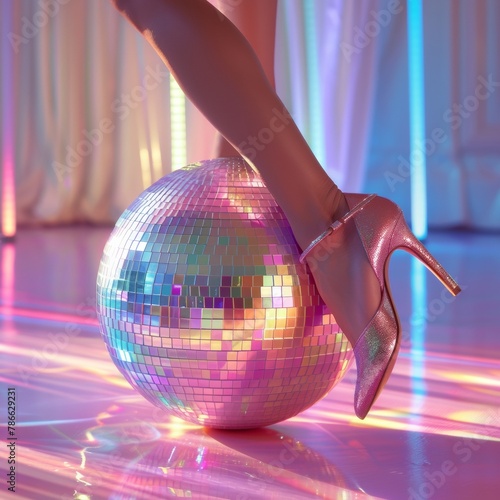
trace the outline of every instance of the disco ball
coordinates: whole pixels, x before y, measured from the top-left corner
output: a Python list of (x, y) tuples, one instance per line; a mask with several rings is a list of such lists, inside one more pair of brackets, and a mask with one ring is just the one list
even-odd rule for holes
[(200, 162), (176, 171), (158, 181), (140, 195), (120, 217), (105, 247), (97, 278), (97, 304), (101, 332), (112, 359), (127, 381), (153, 404), (182, 419), (214, 428), (239, 429), (266, 426), (296, 415), (326, 395), (345, 373), (353, 357), (351, 347), (322, 300), (306, 267), (298, 262), (300, 251), (285, 216), (257, 173), (239, 157)]

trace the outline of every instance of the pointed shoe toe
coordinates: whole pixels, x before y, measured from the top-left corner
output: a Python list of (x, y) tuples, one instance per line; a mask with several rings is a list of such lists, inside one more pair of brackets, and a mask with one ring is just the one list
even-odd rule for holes
[(361, 419), (365, 418), (380, 393), (391, 373), (397, 358), (400, 343), (399, 330), (399, 323), (396, 312), (387, 294), (384, 293), (382, 304), (369, 325), (356, 344), (353, 350), (356, 362), (357, 374), (354, 402), (355, 413)]

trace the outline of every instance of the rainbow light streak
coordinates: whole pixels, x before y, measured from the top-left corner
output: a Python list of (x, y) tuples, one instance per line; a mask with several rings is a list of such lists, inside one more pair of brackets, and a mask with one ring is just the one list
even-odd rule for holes
[[(37, 310), (28, 308), (14, 307), (9, 306), (3, 303), (0, 307), (0, 316), (9, 316), (15, 318), (31, 318), (35, 320), (35, 322), (44, 321), (63, 322), (72, 324), (83, 325), (97, 326), (98, 322), (96, 318), (90, 317), (90, 318), (80, 315), (76, 315), (61, 313), (50, 311)], [(5, 263), (6, 262), (2, 261), (2, 270)]]
[(426, 158), (420, 147), (425, 143), (425, 93), (423, 39), (423, 8), (421, 0), (408, 0), (407, 14), (408, 36), (409, 97), (410, 113), (410, 161), (412, 174), (411, 179), (411, 219), (412, 229), (416, 236), (421, 239), (425, 238), (427, 234), (427, 204), (426, 181)]
[[(427, 388), (425, 376), (425, 361), (424, 357), (425, 347), (425, 314), (427, 298), (426, 287), (426, 276), (424, 266), (414, 257), (411, 261), (411, 289), (412, 311), (410, 322), (410, 337), (412, 353), (410, 357), (410, 378), (411, 396), (409, 416), (409, 423), (415, 427), (422, 426), (422, 409), (425, 403)], [(409, 433), (408, 444), (409, 460), (413, 463), (425, 455), (425, 449), (419, 433)], [(411, 472), (412, 481), (416, 484), (422, 484), (425, 479), (421, 468), (414, 468)]]
[(290, 90), (292, 105), (291, 111), (294, 119), (302, 133), (305, 133), (305, 129), (307, 125), (307, 115), (303, 97), (306, 91), (305, 79), (302, 76), (302, 68), (301, 63), (303, 59), (303, 46), (301, 34), (295, 27), (300, 25), (302, 21), (301, 11), (289, 2), (282, 2), (282, 6), (284, 13), (287, 49), (290, 54), (288, 63), (290, 76), (293, 80)]
[(150, 125), (149, 127), (150, 137), (151, 159), (153, 175), (153, 181), (159, 180), (163, 175), (160, 134), (159, 133), (160, 128), (158, 125), (158, 121), (157, 117), (152, 113), (148, 113), (150, 118)]
[[(4, 245), (0, 248), (1, 262), (0, 291), (1, 303), (6, 310), (12, 309), (14, 301), (15, 266), (16, 248), (12, 245)], [(7, 311), (7, 315), (10, 316), (10, 315)]]
[(170, 74), (170, 108), (171, 130), (171, 165), (172, 171), (179, 169), (186, 165), (187, 161), (186, 106), (186, 99), (184, 93), (175, 80)]
[(142, 147), (140, 150), (140, 155), (141, 171), (143, 184), (143, 188), (146, 189), (152, 184), (150, 155), (147, 147)]
[(412, 306), (412, 313), (410, 321), (410, 337), (412, 353), (410, 364), (410, 369), (412, 393), (412, 407), (413, 413), (418, 413), (422, 400), (422, 396), (426, 394), (425, 373), (424, 355), (425, 351), (425, 340), (427, 300), (427, 278), (425, 266), (416, 259), (411, 259), (411, 284)]
[[(6, 43), (2, 43), (2, 73), (4, 74), (1, 85), (2, 89), (2, 119), (1, 123), (2, 127), (1, 147), (0, 186), (0, 214), (1, 220), (0, 235), (8, 239), (14, 238), (16, 231), (15, 175), (14, 168), (14, 140), (13, 136), (14, 124), (13, 100), (14, 92), (12, 84), (13, 79), (5, 76), (13, 73), (12, 47)], [(12, 3), (8, 2), (3, 6), (2, 21), (1, 19), (2, 33), (7, 33), (12, 30), (10, 23), (12, 19)]]
[(326, 159), (324, 139), (322, 128), (322, 114), (321, 91), (319, 60), (319, 51), (317, 43), (317, 33), (315, 15), (315, 6), (316, 2), (312, 0), (305, 0), (303, 5), (305, 34), (306, 55), (308, 82), (309, 125), (309, 136), (311, 147), (320, 163), (325, 164)]

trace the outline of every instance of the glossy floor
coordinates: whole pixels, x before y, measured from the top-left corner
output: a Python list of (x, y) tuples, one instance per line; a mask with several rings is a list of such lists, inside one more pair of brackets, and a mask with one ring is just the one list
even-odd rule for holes
[[(392, 286), (404, 328), (402, 351), (388, 385), (365, 421), (356, 420), (352, 411), (354, 368), (325, 398), (299, 416), (267, 428), (250, 431), (216, 431), (195, 426), (159, 412), (129, 387), (109, 358), (99, 334), (94, 310), (96, 269), (110, 228), (74, 228), (21, 230), (15, 244), (0, 246), (1, 260), (0, 351), (1, 413), (1, 467), (0, 498), (33, 499), (155, 499), (160, 498), (239, 499), (377, 498), (396, 499), (497, 499), (500, 483), (500, 236), (463, 233), (431, 234), (427, 246), (457, 279), (465, 291), (456, 300), (443, 291), (435, 278), (400, 251), (391, 260)], [(8, 388), (15, 388), (16, 425), (9, 437), (7, 404)], [(8, 459), (15, 453), (15, 495), (9, 494)]]

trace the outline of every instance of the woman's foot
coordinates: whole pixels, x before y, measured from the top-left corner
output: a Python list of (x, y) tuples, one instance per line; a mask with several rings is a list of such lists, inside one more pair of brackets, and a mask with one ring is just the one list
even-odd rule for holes
[[(327, 243), (315, 249), (306, 260), (312, 274), (321, 297), (332, 312), (340, 328), (344, 333), (353, 347), (363, 332), (377, 310), (381, 299), (381, 287), (368, 258), (355, 224), (347, 224), (338, 231), (334, 239), (329, 239)], [(330, 206), (331, 222), (341, 219), (349, 210), (349, 206), (343, 193), (339, 190), (331, 190), (325, 206)], [(301, 231), (297, 229), (295, 233), (300, 246), (305, 249), (312, 240), (311, 230)], [(322, 230), (314, 229), (314, 238), (324, 230), (322, 225)]]
[(405, 249), (417, 257), (436, 275), (453, 295), (460, 293), (460, 287), (416, 238), (405, 223), (401, 209), (391, 201), (375, 195), (350, 195), (345, 197), (349, 210), (334, 222), (330, 228), (308, 246), (301, 257), (301, 261), (306, 260), (312, 272), (322, 298), (331, 309), (341, 328), (353, 346), (358, 373), (355, 394), (355, 410), (358, 417), (364, 419), (392, 372), (398, 354), (400, 342), (400, 323), (391, 297), (387, 275), (389, 258), (393, 251), (399, 248)]

